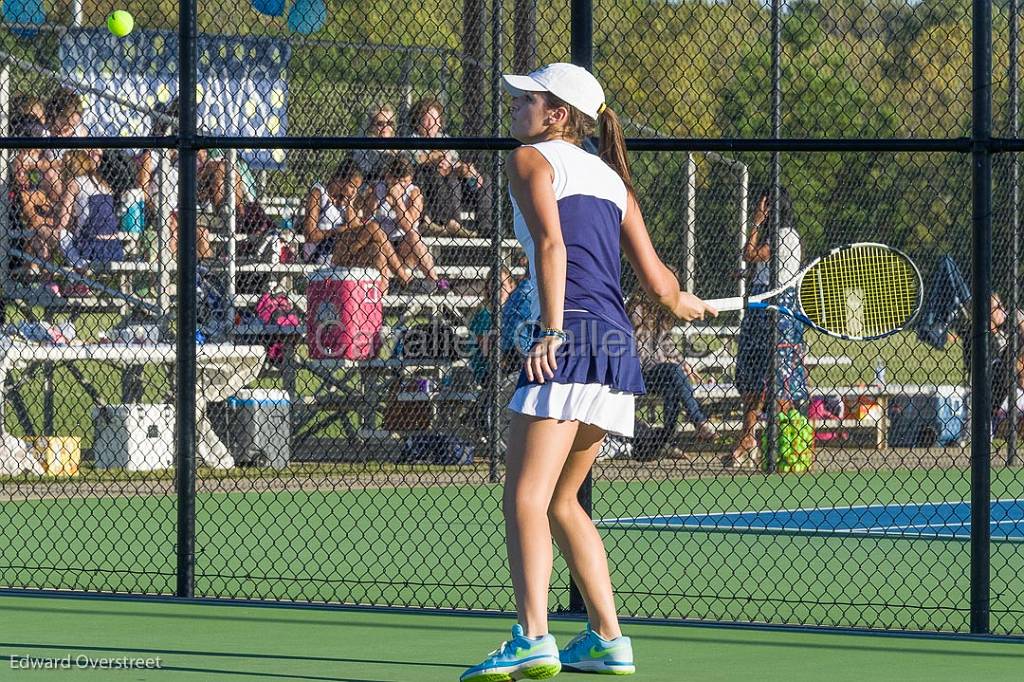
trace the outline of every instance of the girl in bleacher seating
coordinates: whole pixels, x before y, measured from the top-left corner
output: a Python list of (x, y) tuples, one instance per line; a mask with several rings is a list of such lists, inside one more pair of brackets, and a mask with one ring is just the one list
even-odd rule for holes
[[(60, 86), (52, 93), (44, 105), (45, 119), (48, 135), (52, 137), (86, 137), (90, 133), (83, 122), (84, 104), (82, 96), (70, 88)], [(70, 150), (64, 149), (49, 149), (42, 153), (50, 166), (44, 174), (44, 182), (51, 197), (57, 198), (64, 194), (62, 183), (65, 176), (61, 169), (64, 158)]]
[(385, 278), (393, 274), (406, 284), (411, 280), (411, 274), (399, 258), (387, 235), (378, 224), (367, 219), (366, 199), (359, 194), (363, 183), (363, 175), (354, 159), (346, 158), (338, 167), (327, 184), (315, 183), (307, 196), (304, 223), (304, 254), (307, 262), (324, 265), (359, 266), (371, 266), (380, 270)]
[[(491, 370), (489, 359), (490, 346), (494, 332), (492, 328), (494, 316), (489, 305), (491, 297), (487, 296), (484, 304), (477, 308), (468, 325), (469, 330), (473, 337), (473, 342), (469, 363), (475, 378), (480, 384), (486, 386), (488, 375)], [(500, 269), (500, 278), (499, 303), (503, 307), (517, 285), (509, 268), (503, 265)], [(515, 354), (513, 349), (502, 348), (502, 359), (509, 358), (513, 360), (518, 360), (519, 356)], [(510, 319), (503, 311), (502, 318), (502, 324), (503, 328), (509, 324)], [(507, 372), (509, 367), (504, 367)]]
[[(173, 148), (166, 150), (144, 149), (137, 159), (137, 186), (142, 188), (146, 205), (146, 225), (161, 225), (160, 201), (164, 202), (171, 207), (167, 228), (169, 233), (168, 246), (171, 252), (177, 254), (178, 190), (179, 179), (177, 150)], [(172, 134), (176, 127), (173, 120), (178, 114), (178, 101), (176, 97), (157, 111), (150, 134), (157, 137)], [(199, 220), (197, 215), (197, 253), (199, 260), (211, 258), (213, 253), (210, 243), (208, 230)], [(197, 152), (197, 193), (202, 195), (203, 183), (199, 180), (204, 159), (204, 149)], [(160, 154), (166, 154), (168, 162), (165, 169), (160, 168)]]
[[(384, 169), (393, 158), (400, 155), (407, 156), (408, 152), (386, 149), (358, 149), (352, 151), (351, 156), (358, 166), (366, 182), (373, 185), (383, 180)], [(390, 105), (384, 104), (371, 110), (367, 118), (363, 133), (366, 137), (392, 138), (396, 135), (396, 116), (394, 108)]]
[[(17, 149), (12, 162), (9, 176), (10, 222), (28, 233), (25, 239), (14, 242), (28, 253), (43, 261), (49, 261), (57, 246), (54, 221), (54, 209), (57, 199), (50, 191), (57, 183), (45, 181), (50, 170), (51, 163), (45, 149)], [(10, 135), (15, 136), (47, 137), (44, 105), (41, 100), (30, 95), (15, 95), (11, 101)], [(40, 273), (40, 267), (34, 263), (26, 263), (23, 273), (33, 278)], [(55, 287), (52, 283), (46, 283), (46, 288)]]
[[(66, 150), (57, 149), (41, 150), (26, 149), (18, 152), (14, 161), (13, 190), (18, 193), (20, 201), (20, 216), (33, 233), (27, 245), (27, 251), (42, 260), (48, 260), (58, 247), (58, 238), (54, 214), (64, 192), (61, 169)], [(17, 136), (60, 137), (85, 136), (89, 133), (82, 122), (83, 105), (81, 97), (68, 87), (58, 87), (45, 102), (30, 95), (21, 95), (12, 99), (11, 134)], [(29, 267), (29, 272), (37, 273), (35, 265)], [(56, 286), (48, 283), (47, 288)]]
[[(73, 150), (64, 155), (62, 177), (63, 194), (58, 209), (56, 230), (63, 255), (76, 270), (85, 270), (93, 261), (105, 263), (124, 260), (124, 247), (119, 238), (119, 221), (117, 213), (118, 196), (112, 187), (114, 164), (104, 164), (101, 150)], [(88, 293), (80, 284), (62, 293), (80, 295)]]
[(450, 288), (448, 281), (438, 277), (433, 259), (419, 233), (418, 228), (423, 209), (423, 195), (418, 186), (413, 183), (413, 168), (409, 159), (399, 156), (390, 161), (384, 171), (384, 179), (372, 187), (368, 198), (371, 219), (379, 225), (393, 245), (403, 265), (419, 269), (437, 291), (446, 291)]
[[(490, 189), (487, 177), (471, 162), (461, 158), (455, 150), (432, 150), (418, 150), (413, 156), (416, 167), (415, 181), (423, 188), (425, 195), (425, 212), (431, 236), (474, 237), (489, 224), (491, 206)], [(445, 138), (442, 102), (432, 97), (426, 97), (414, 103), (409, 112), (411, 136), (429, 138)], [(463, 215), (473, 214), (477, 230), (471, 230), (463, 224)]]
[[(59, 87), (51, 95), (45, 105), (45, 113), (50, 135), (57, 137), (84, 137), (88, 135), (88, 131), (83, 122), (83, 114), (84, 106), (81, 96), (71, 89), (64, 87)], [(64, 150), (56, 150), (58, 154), (63, 155)]]

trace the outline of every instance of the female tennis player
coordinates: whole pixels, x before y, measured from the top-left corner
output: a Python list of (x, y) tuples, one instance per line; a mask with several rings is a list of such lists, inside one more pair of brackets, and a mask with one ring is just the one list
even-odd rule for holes
[[(623, 674), (635, 672), (630, 640), (620, 632), (603, 543), (592, 521), (577, 500), (577, 493), (596, 457), (606, 432), (632, 438), (634, 423), (634, 396), (645, 391), (620, 284), (620, 245), (647, 293), (681, 319), (696, 320), (717, 312), (691, 294), (680, 291), (679, 283), (655, 253), (633, 192), (622, 130), (616, 115), (605, 105), (603, 88), (586, 69), (556, 62), (527, 75), (504, 75), (504, 87), (512, 95), (511, 134), (524, 144), (509, 155), (506, 168), (513, 203), (515, 234), (526, 252), (535, 288), (532, 313), (540, 329), (525, 362), (513, 400), (503, 502), (509, 563), (518, 617), (511, 639), (461, 676), (462, 682), (550, 678), (562, 669)], [(556, 541), (585, 600), (589, 623), (561, 652), (547, 629), (548, 586), (552, 569), (552, 535)], [(599, 122), (600, 156), (588, 153), (580, 146), (590, 135)]]

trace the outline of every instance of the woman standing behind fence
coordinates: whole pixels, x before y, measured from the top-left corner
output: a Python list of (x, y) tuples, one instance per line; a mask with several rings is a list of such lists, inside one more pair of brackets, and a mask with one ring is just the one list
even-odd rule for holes
[[(700, 300), (679, 289), (678, 282), (655, 253), (633, 193), (622, 131), (616, 115), (605, 106), (603, 88), (589, 72), (572, 64), (552, 64), (525, 76), (505, 76), (504, 85), (512, 95), (511, 134), (525, 144), (511, 153), (506, 166), (513, 201), (515, 233), (528, 256), (537, 291), (532, 311), (541, 328), (526, 360), (513, 400), (503, 501), (509, 562), (518, 618), (510, 640), (462, 675), (461, 680), (547, 679), (561, 669), (632, 674), (634, 666), (630, 640), (620, 633), (603, 543), (588, 513), (580, 505), (576, 496), (597, 455), (606, 432), (632, 437), (635, 394), (644, 392), (641, 370), (620, 286), (620, 242), (644, 289), (678, 317), (692, 321), (714, 311)], [(588, 627), (560, 651), (546, 625), (551, 568), (553, 535), (587, 604)], [(580, 146), (600, 120), (600, 159)]]
[[(743, 404), (744, 416), (743, 428), (739, 441), (731, 454), (723, 458), (723, 466), (759, 467), (760, 455), (755, 430), (765, 405), (772, 355), (774, 359), (775, 396), (780, 413), (807, 399), (807, 378), (804, 360), (803, 324), (787, 316), (777, 315), (777, 334), (773, 335), (770, 312), (763, 310), (745, 312), (739, 335), (735, 382)], [(753, 222), (743, 254), (744, 261), (752, 265), (750, 288), (751, 296), (766, 292), (770, 289), (769, 263), (772, 257), (769, 220), (771, 215), (770, 194), (767, 189), (760, 194)], [(782, 283), (792, 278), (800, 269), (802, 256), (800, 238), (795, 226), (792, 203), (786, 188), (780, 188), (778, 251), (774, 256), (777, 267), (777, 280)], [(793, 306), (795, 302), (795, 290), (791, 289), (778, 297), (779, 304)]]

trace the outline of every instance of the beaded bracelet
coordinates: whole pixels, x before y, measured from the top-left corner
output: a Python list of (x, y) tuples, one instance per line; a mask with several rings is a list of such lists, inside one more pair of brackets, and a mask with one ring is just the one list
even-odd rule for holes
[(541, 330), (538, 337), (558, 337), (561, 341), (565, 341), (567, 337), (565, 332), (559, 329), (550, 328), (546, 328)]

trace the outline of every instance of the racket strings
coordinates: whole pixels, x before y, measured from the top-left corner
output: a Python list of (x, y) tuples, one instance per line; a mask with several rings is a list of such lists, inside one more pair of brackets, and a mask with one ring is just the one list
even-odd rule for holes
[(806, 273), (800, 285), (800, 303), (805, 315), (815, 324), (828, 331), (846, 336), (863, 338), (880, 336), (902, 328), (916, 312), (919, 295), (919, 279), (916, 269), (902, 254), (879, 246), (864, 245), (843, 249), (827, 256)]

